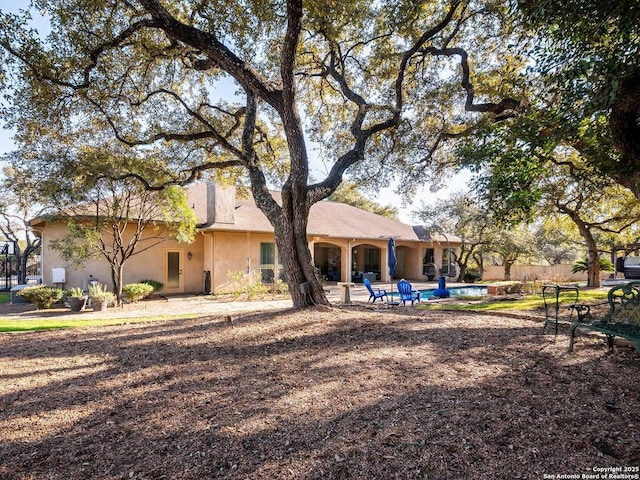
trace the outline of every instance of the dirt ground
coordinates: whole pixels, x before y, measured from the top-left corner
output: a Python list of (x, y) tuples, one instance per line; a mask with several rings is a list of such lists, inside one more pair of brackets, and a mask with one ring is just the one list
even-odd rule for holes
[(475, 314), (420, 311), (409, 308), (375, 310), (356, 305), (346, 308), (271, 311), (235, 315), (231, 326), (222, 314), (195, 319), (68, 330), (0, 335), (0, 479), (395, 479), (539, 479), (571, 475), (607, 475), (598, 469), (625, 467), (634, 475), (640, 463), (640, 354), (625, 344), (609, 355), (600, 336), (580, 334), (574, 353), (567, 353), (568, 336), (543, 335), (540, 321)]

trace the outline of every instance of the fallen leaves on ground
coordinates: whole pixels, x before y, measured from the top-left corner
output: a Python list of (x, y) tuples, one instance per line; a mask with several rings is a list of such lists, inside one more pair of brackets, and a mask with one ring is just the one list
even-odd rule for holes
[(542, 478), (547, 475), (592, 473), (594, 467), (631, 466), (640, 464), (639, 377), (640, 355), (624, 344), (608, 355), (602, 337), (580, 333), (573, 353), (567, 353), (568, 337), (542, 334), (542, 323), (530, 320), (469, 313), (420, 311), (408, 308), (374, 310), (356, 306), (340, 309), (315, 309), (234, 315), (233, 325), (220, 316), (157, 323), (0, 335), (0, 479), (192, 479), (215, 478), (252, 479), (377, 479)]

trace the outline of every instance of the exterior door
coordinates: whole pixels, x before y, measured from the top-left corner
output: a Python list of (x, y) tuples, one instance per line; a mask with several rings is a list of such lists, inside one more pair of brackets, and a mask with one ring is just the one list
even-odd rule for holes
[(166, 250), (165, 259), (165, 283), (164, 292), (170, 294), (183, 293), (184, 289), (183, 274), (183, 250)]

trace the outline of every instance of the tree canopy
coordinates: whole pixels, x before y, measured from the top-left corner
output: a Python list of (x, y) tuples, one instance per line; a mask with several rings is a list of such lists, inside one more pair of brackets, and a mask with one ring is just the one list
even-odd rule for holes
[[(189, 182), (211, 170), (218, 175), (240, 176), (249, 182), (258, 206), (272, 223), (295, 306), (301, 306), (304, 299), (296, 285), (309, 282), (314, 303), (327, 303), (317, 278), (305, 236), (310, 206), (332, 194), (347, 171), (367, 182), (380, 185), (399, 175), (408, 190), (431, 164), (443, 142), (489, 115), (493, 121), (508, 117), (523, 109), (521, 84), (501, 80), (514, 64), (508, 48), (512, 28), (507, 1), (436, 0), (371, 2), (226, 0), (220, 2), (141, 0), (134, 1), (42, 0), (33, 3), (51, 18), (52, 33), (44, 40), (26, 27), (25, 15), (0, 15), (0, 35), (6, 78), (11, 88), (10, 124), (16, 127), (22, 144), (40, 152), (33, 157), (76, 155), (82, 145), (109, 145), (115, 140), (135, 151), (139, 162), (146, 162), (148, 172), (161, 172), (160, 179), (118, 167), (110, 174), (120, 178), (134, 175), (150, 189)], [(320, 157), (330, 164), (327, 177), (311, 184), (309, 177), (309, 141), (320, 145)], [(268, 192), (268, 182), (277, 182), (283, 191), (280, 205)], [(220, 86), (233, 85), (235, 96)]]

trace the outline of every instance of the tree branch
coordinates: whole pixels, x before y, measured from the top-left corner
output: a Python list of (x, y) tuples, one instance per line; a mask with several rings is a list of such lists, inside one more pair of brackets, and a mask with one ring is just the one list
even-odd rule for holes
[(508, 111), (517, 112), (522, 111), (525, 105), (522, 100), (507, 98), (503, 99), (498, 103), (487, 102), (487, 103), (474, 104), (475, 91), (473, 86), (470, 81), (470, 69), (468, 61), (468, 53), (462, 48), (446, 48), (428, 47), (423, 49), (423, 52), (431, 54), (435, 56), (446, 56), (450, 57), (455, 55), (460, 57), (460, 64), (462, 71), (462, 77), (461, 84), (466, 93), (465, 110), (472, 112), (493, 113), (497, 115)]
[(185, 24), (175, 18), (156, 0), (139, 0), (149, 14), (155, 19), (157, 27), (163, 30), (167, 36), (185, 44), (189, 45), (198, 50), (215, 62), (223, 70), (231, 75), (246, 90), (252, 92), (280, 112), (282, 107), (282, 91), (275, 88), (263, 77), (218, 40), (215, 35)]

